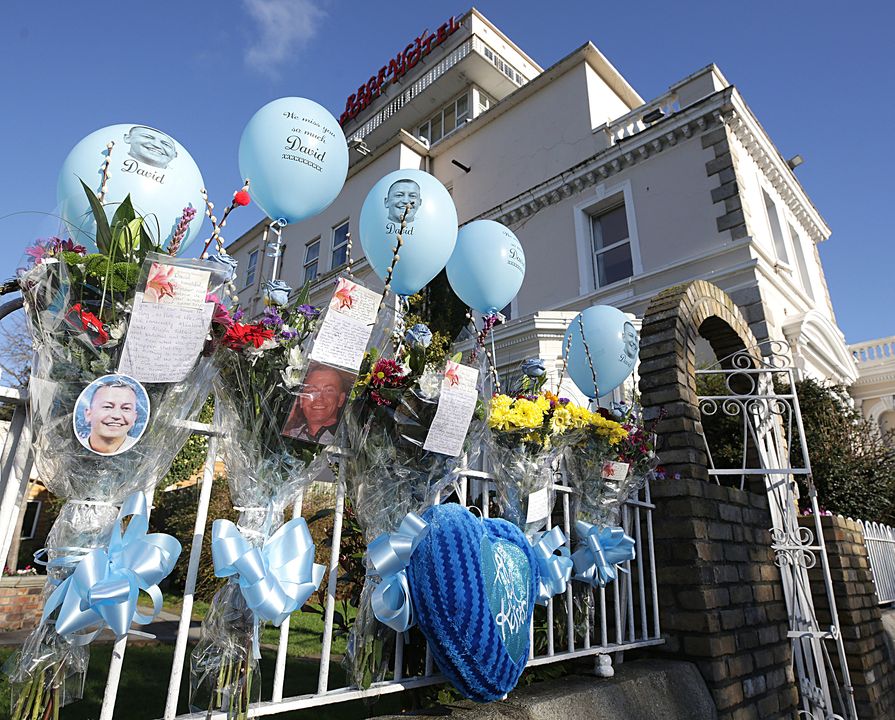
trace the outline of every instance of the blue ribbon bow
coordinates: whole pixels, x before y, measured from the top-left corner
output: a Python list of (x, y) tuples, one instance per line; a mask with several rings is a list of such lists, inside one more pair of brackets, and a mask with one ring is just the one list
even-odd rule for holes
[[(174, 537), (164, 534), (148, 534), (148, 510), (145, 494), (138, 492), (127, 498), (119, 511), (108, 549), (98, 548), (81, 557), (73, 573), (59, 584), (47, 600), (41, 620), (41, 625), (59, 607), (55, 627), (58, 634), (74, 645), (87, 645), (106, 627), (110, 627), (117, 639), (127, 634), (132, 622), (145, 625), (153, 621), (162, 608), (162, 595), (157, 585), (172, 571), (181, 551), (181, 545)], [(140, 591), (147, 592), (154, 606), (150, 615), (137, 613), (137, 599)], [(127, 529), (123, 531), (123, 520), (131, 516)], [(87, 628), (94, 628), (88, 632), (80, 633)]]
[(577, 521), (575, 527), (577, 536), (584, 539), (584, 544), (571, 556), (576, 574), (574, 579), (586, 582), (595, 587), (604, 587), (617, 578), (617, 570), (625, 570), (615, 567), (621, 563), (635, 559), (635, 540), (626, 534), (621, 527), (609, 527), (599, 528), (583, 521)]
[[(537, 559), (540, 577), (536, 602), (540, 605), (547, 605), (548, 600), (555, 595), (565, 592), (572, 575), (573, 564), (568, 548), (564, 547), (567, 539), (562, 530), (557, 526), (546, 532), (536, 536), (537, 540), (532, 540), (534, 554)], [(560, 555), (555, 554), (556, 550), (560, 551)]]
[(253, 611), (256, 622), (254, 642), (255, 657), (260, 657), (257, 623), (261, 620), (270, 621), (277, 626), (281, 625), (290, 614), (301, 607), (319, 586), (324, 576), (325, 566), (314, 563), (315, 547), (304, 519), (299, 517), (284, 524), (259, 548), (253, 546), (244, 538), (235, 524), (225, 519), (214, 520), (212, 531), (212, 555), (216, 577), (238, 576), (237, 582), (248, 607)]
[(406, 514), (397, 531), (392, 534), (384, 533), (372, 541), (367, 547), (367, 556), (371, 567), (367, 572), (368, 576), (378, 575), (380, 579), (373, 591), (371, 599), (371, 607), (376, 618), (384, 624), (398, 632), (403, 632), (412, 627), (414, 623), (408, 578), (406, 570), (413, 552), (428, 531), (428, 524), (420, 517), (412, 512)]

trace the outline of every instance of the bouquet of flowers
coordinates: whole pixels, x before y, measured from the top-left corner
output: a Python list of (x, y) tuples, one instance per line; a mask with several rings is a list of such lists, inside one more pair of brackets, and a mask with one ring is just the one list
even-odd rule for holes
[[(349, 499), (368, 543), (381, 535), (395, 532), (409, 513), (417, 513), (435, 502), (439, 493), (456, 479), (456, 471), (465, 463), (473, 463), (480, 444), (476, 439), (483, 431), (484, 404), (481, 399), (485, 374), (470, 366), (471, 360), (458, 353), (450, 357), (426, 356), (433, 335), (425, 325), (417, 324), (408, 330), (399, 345), (394, 358), (383, 357), (375, 346), (366, 353), (346, 417), (345, 435), (350, 453), (346, 458)], [(349, 642), (346, 665), (357, 686), (365, 687), (383, 678), (387, 667), (386, 648), (390, 647), (396, 626), (386, 627), (373, 612), (371, 599), (378, 586), (377, 572), (368, 559), (368, 574), (372, 579), (365, 584)], [(457, 455), (446, 454), (444, 446), (431, 444), (433, 423), (445, 393), (468, 382), (471, 423), (452, 426), (450, 432), (459, 444)]]
[[(311, 408), (331, 403), (331, 388), (310, 387), (320, 379), (307, 370), (307, 344), (321, 313), (307, 302), (307, 286), (294, 304), (287, 304), (291, 289), (279, 279), (266, 283), (266, 307), (260, 319), (246, 323), (240, 307), (230, 311), (218, 302), (213, 318), (216, 363), (220, 371), (215, 381), (216, 421), (222, 431), (221, 446), (232, 500), (240, 515), (236, 526), (220, 519), (214, 523), (212, 546), (216, 574), (231, 579), (214, 597), (192, 657), (190, 706), (195, 710), (227, 712), (230, 718), (245, 718), (250, 703), (260, 699), (258, 632), (260, 622), (271, 621), (278, 625), (300, 608), (322, 580), (323, 566), (313, 565), (314, 547), (303, 518), (295, 518), (283, 525), (284, 511), (322, 467), (321, 447), (295, 428), (294, 418), (302, 407), (308, 420), (313, 416)], [(349, 388), (342, 388), (342, 402)]]
[(593, 422), (568, 445), (564, 457), (569, 483), (573, 488), (573, 521), (582, 520), (599, 527), (618, 524), (620, 509), (631, 495), (641, 488), (657, 464), (655, 449), (656, 436), (653, 430), (655, 423), (646, 425), (638, 408), (614, 404), (610, 410), (602, 409), (594, 415)]
[[(119, 205), (110, 223), (97, 196), (84, 185), (94, 213), (96, 253), (69, 239), (51, 238), (27, 248), (28, 261), (18, 274), (33, 343), (30, 389), (31, 430), (37, 471), (50, 492), (66, 500), (48, 537), (43, 561), (47, 566), (47, 588), (73, 593), (74, 585), (66, 582), (83, 560), (109, 544), (121, 504), (135, 493), (150, 493), (189, 436), (187, 421), (195, 416), (208, 395), (215, 370), (208, 358), (199, 356), (207, 336), (206, 293), (217, 291), (225, 280), (224, 273), (209, 264), (162, 255), (143, 218), (136, 214), (128, 198)], [(62, 623), (66, 631), (56, 631), (63, 608), (48, 605), (41, 623), (7, 667), (12, 678), (14, 719), (57, 717), (60, 706), (81, 696), (93, 630), (106, 626), (84, 598), (79, 621)], [(155, 341), (150, 328), (154, 312), (182, 312), (191, 319), (193, 332), (180, 334), (179, 367), (155, 367), (139, 351)], [(177, 229), (181, 238), (196, 212), (186, 207)], [(196, 306), (182, 311), (182, 302), (198, 300)], [(123, 375), (120, 368), (127, 358), (131, 369)], [(155, 377), (176, 371), (177, 377)], [(130, 333), (132, 323), (144, 324)], [(176, 236), (169, 249), (180, 244)], [(127, 626), (134, 613), (129, 608)]]
[[(586, 430), (610, 432), (613, 427), (603, 428), (600, 416), (544, 389), (545, 367), (539, 359), (523, 361), (521, 378), (508, 394), (497, 394), (492, 397), (488, 424), (491, 430), (489, 448), (499, 503), (504, 517), (520, 527), (530, 538), (543, 527), (553, 500), (552, 483), (555, 463), (563, 448), (577, 441)], [(545, 502), (530, 502), (534, 493), (546, 494)]]

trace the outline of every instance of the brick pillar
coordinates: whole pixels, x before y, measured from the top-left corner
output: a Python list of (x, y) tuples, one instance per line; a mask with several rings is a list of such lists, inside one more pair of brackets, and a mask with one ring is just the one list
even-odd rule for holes
[[(886, 720), (895, 717), (895, 658), (891, 657), (885, 638), (880, 610), (863, 535), (857, 522), (840, 516), (824, 516), (821, 520), (841, 632), (845, 649), (850, 679), (854, 689), (857, 712), (861, 720)], [(821, 627), (829, 626), (831, 621), (821, 566), (820, 561), (809, 573), (817, 617)], [(802, 517), (799, 524), (814, 531), (814, 518)], [(834, 666), (839, 673), (838, 657), (832, 657)], [(835, 655), (830, 644), (831, 655)]]
[(787, 638), (788, 620), (778, 568), (774, 565), (769, 528), (772, 524), (766, 497), (698, 480), (663, 480), (651, 485), (651, 496), (657, 508), (653, 516), (662, 629), (668, 645), (659, 650), (696, 663), (717, 704), (720, 720), (765, 720), (792, 717), (798, 698), (791, 665), (791, 646)]
[(46, 582), (46, 576), (5, 576), (0, 579), (0, 632), (14, 631), (24, 629), (31, 629), (37, 626), (42, 611), (43, 603), (42, 593)]

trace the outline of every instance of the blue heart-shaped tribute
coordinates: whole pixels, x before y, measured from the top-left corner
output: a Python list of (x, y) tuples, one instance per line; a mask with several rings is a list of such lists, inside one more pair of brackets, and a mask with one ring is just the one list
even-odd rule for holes
[(529, 629), (539, 580), (537, 561), (524, 535), (515, 525), (500, 519), (481, 520), (456, 503), (430, 507), (422, 516), (429, 525), (428, 533), (413, 553), (408, 571), (415, 616), (440, 670), (465, 697), (481, 702), (497, 700), (514, 688), (528, 660), (530, 638)]

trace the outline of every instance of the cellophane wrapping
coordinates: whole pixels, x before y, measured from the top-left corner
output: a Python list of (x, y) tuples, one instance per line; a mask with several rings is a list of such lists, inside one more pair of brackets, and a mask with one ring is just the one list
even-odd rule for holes
[[(447, 358), (426, 358), (426, 346), (418, 341), (429, 332), (424, 326), (415, 326), (395, 353), (386, 347), (386, 357), (368, 357), (361, 370), (355, 396), (346, 413), (344, 428), (348, 452), (341, 462), (345, 462), (348, 496), (368, 544), (382, 533), (394, 533), (408, 512), (419, 513), (437, 501), (440, 493), (458, 479), (460, 469), (478, 464), (485, 427), (483, 398), (487, 396), (488, 375), (483, 353), (476, 359), (467, 352), (452, 359), (478, 369), (479, 405), (467, 432), (462, 455), (455, 457), (425, 450), (423, 446), (436, 412)], [(368, 578), (362, 590), (359, 607), (351, 630), (344, 664), (355, 685), (365, 687), (384, 678), (388, 670), (396, 632), (376, 620), (369, 601), (376, 584)], [(385, 369), (384, 383), (372, 380), (378, 366)]]
[[(285, 510), (292, 505), (298, 495), (323, 469), (324, 459), (319, 447), (281, 434), (295, 400), (304, 392), (301, 380), (287, 382), (293, 370), (306, 366), (305, 346), (318, 312), (303, 304), (304, 315), (296, 308), (269, 308), (255, 326), (269, 334), (261, 345), (230, 343), (229, 335), (220, 340), (214, 358), (220, 371), (215, 380), (215, 423), (220, 432), (220, 446), (234, 508), (239, 512), (237, 527), (247, 542), (258, 548), (283, 524)], [(196, 712), (224, 711), (232, 718), (245, 718), (250, 703), (259, 701), (261, 682), (258, 659), (253, 654), (254, 633), (260, 632), (252, 610), (248, 608), (235, 578), (231, 578), (215, 595), (200, 631), (200, 638), (191, 656), (190, 708)]]
[[(93, 549), (107, 545), (121, 503), (136, 490), (151, 494), (192, 432), (186, 422), (194, 419), (208, 396), (216, 369), (208, 356), (201, 356), (181, 383), (144, 383), (150, 403), (148, 423), (139, 443), (115, 456), (98, 455), (85, 448), (75, 437), (73, 419), (77, 399), (87, 385), (117, 368), (132, 306), (134, 288), (144, 286), (151, 261), (200, 267), (211, 272), (209, 292), (215, 292), (225, 280), (221, 272), (198, 263), (150, 253), (144, 262), (140, 282), (135, 282), (141, 266), (134, 264), (121, 271), (120, 284), (109, 285), (104, 292), (76, 267), (60, 260), (61, 255), (47, 257), (22, 270), (19, 279), (33, 345), (33, 356), (29, 389), (31, 432), (35, 467), (47, 490), (65, 501), (49, 534), (45, 554), (47, 577), (43, 600), (73, 571), (79, 560)], [(60, 707), (82, 696), (90, 648), (69, 643), (54, 631), (54, 617), (50, 617), (29, 636), (22, 648), (6, 664), (12, 688), (13, 719), (55, 717)], [(103, 326), (82, 321), (85, 313), (101, 321)]]

